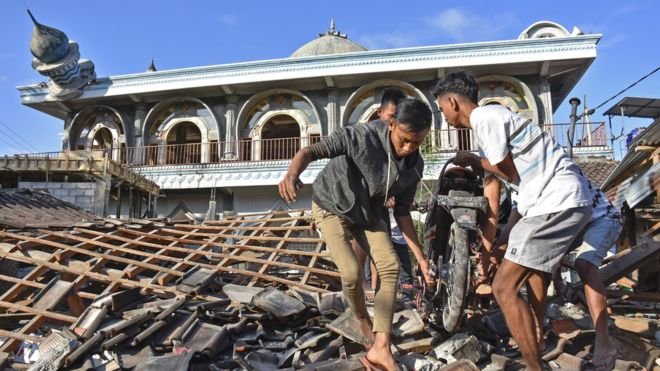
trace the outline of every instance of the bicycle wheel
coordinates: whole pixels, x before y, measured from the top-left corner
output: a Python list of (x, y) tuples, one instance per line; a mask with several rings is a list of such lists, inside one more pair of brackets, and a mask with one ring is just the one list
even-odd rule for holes
[(451, 227), (451, 235), (444, 258), (446, 263), (449, 267), (447, 274), (447, 278), (444, 286), (443, 305), (443, 327), (449, 332), (454, 332), (459, 328), (461, 316), (462, 316), (468, 288), (469, 264), (469, 232), (461, 228), (454, 222)]

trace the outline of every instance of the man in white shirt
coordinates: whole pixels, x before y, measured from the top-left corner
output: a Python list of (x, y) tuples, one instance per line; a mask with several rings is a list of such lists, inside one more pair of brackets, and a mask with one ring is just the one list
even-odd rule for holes
[[(438, 105), (449, 125), (456, 128), (472, 129), (476, 140), (484, 155), (479, 164), (483, 169), (519, 187), (518, 210), (523, 217), (513, 229), (505, 257), (494, 278), (493, 293), (503, 312), (509, 328), (530, 370), (543, 370), (543, 365), (536, 340), (534, 320), (529, 305), (518, 296), (519, 289), (529, 281), (544, 282), (547, 275), (553, 271), (578, 234), (588, 222), (591, 214), (591, 201), (586, 184), (577, 167), (555, 141), (536, 124), (502, 106), (496, 105), (478, 107), (478, 85), (472, 76), (464, 72), (456, 72), (447, 75), (438, 81), (432, 91)], [(542, 297), (529, 297), (530, 301), (545, 301), (544, 293)], [(457, 165), (470, 166), (458, 160)]]

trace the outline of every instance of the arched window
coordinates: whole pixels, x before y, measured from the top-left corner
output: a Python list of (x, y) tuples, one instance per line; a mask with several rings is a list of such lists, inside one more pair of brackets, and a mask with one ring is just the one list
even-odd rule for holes
[(349, 113), (348, 118), (347, 125), (351, 125), (365, 123), (377, 118), (377, 111), (380, 106), (380, 102), (384, 90), (394, 87), (400, 89), (409, 97), (418, 97), (418, 94), (413, 89), (406, 86), (378, 86), (369, 88), (362, 91), (357, 95), (350, 99), (346, 108), (346, 112)]
[(148, 164), (185, 164), (206, 163), (219, 160), (218, 155), (218, 131), (215, 118), (209, 107), (202, 102), (194, 98), (178, 98), (180, 99), (163, 101), (152, 108), (145, 118), (144, 137), (145, 148), (138, 149), (143, 153), (144, 161)]
[(246, 161), (269, 160), (282, 160), (291, 159), (299, 148), (308, 144), (310, 138), (318, 138), (321, 131), (318, 114), (308, 98), (297, 92), (290, 90), (274, 90), (258, 94), (249, 100), (239, 114), (238, 138), (240, 138), (238, 152), (239, 159)]
[(108, 106), (95, 106), (86, 108), (75, 115), (71, 123), (69, 131), (69, 148), (72, 150), (104, 150), (114, 161), (122, 161), (122, 158), (125, 144), (124, 129), (122, 118), (118, 111)]
[(167, 164), (192, 164), (201, 162), (202, 140), (201, 130), (193, 123), (184, 121), (178, 123), (168, 130), (166, 137)]
[(91, 148), (93, 150), (103, 150), (110, 151), (113, 146), (113, 139), (112, 134), (109, 129), (105, 128), (100, 128), (96, 133), (92, 139), (92, 143)]
[(291, 159), (300, 148), (300, 127), (297, 121), (293, 117), (284, 114), (273, 117), (263, 124), (261, 131), (261, 160), (274, 160)]

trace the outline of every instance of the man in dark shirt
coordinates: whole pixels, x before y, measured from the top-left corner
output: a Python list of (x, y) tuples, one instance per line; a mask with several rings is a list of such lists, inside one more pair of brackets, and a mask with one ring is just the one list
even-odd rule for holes
[[(359, 319), (363, 333), (368, 336), (375, 332), (373, 344), (362, 361), (370, 367), (374, 364), (388, 370), (395, 369), (396, 365), (391, 352), (391, 329), (396, 293), (396, 287), (400, 266), (390, 239), (388, 229), (383, 219), (383, 207), (387, 200), (394, 196), (394, 216), (418, 262), (425, 279), (430, 283), (429, 266), (418, 239), (410, 214), (410, 207), (423, 171), (424, 164), (418, 149), (430, 129), (432, 112), (424, 102), (414, 99), (404, 99), (398, 104), (394, 118), (385, 125), (359, 125), (341, 128), (322, 141), (300, 150), (293, 159), (285, 177), (279, 184), (280, 195), (287, 202), (295, 201), (298, 190), (302, 185), (298, 177), (312, 161), (323, 158), (332, 158), (314, 181), (312, 210), (314, 220), (340, 273), (344, 295), (354, 315)], [(377, 268), (380, 284), (375, 295), (374, 320), (372, 329), (365, 303), (363, 288), (364, 272), (351, 246), (350, 236), (357, 240), (360, 246), (367, 249)]]

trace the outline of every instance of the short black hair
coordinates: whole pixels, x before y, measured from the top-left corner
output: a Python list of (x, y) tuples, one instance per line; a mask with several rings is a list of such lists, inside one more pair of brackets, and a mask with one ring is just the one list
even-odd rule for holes
[(398, 105), (400, 101), (401, 101), (407, 97), (405, 93), (401, 90), (397, 88), (389, 88), (384, 90), (381, 100), (380, 105), (382, 108), (389, 104)]
[(473, 103), (478, 104), (478, 95), (479, 87), (475, 79), (468, 73), (463, 71), (450, 73), (439, 79), (431, 91), (431, 93), (436, 99), (448, 93), (453, 93), (461, 95), (467, 98)]
[(432, 114), (430, 109), (426, 103), (418, 99), (410, 98), (405, 98), (398, 103), (394, 119), (408, 128), (412, 132), (417, 133), (430, 128), (432, 120)]

